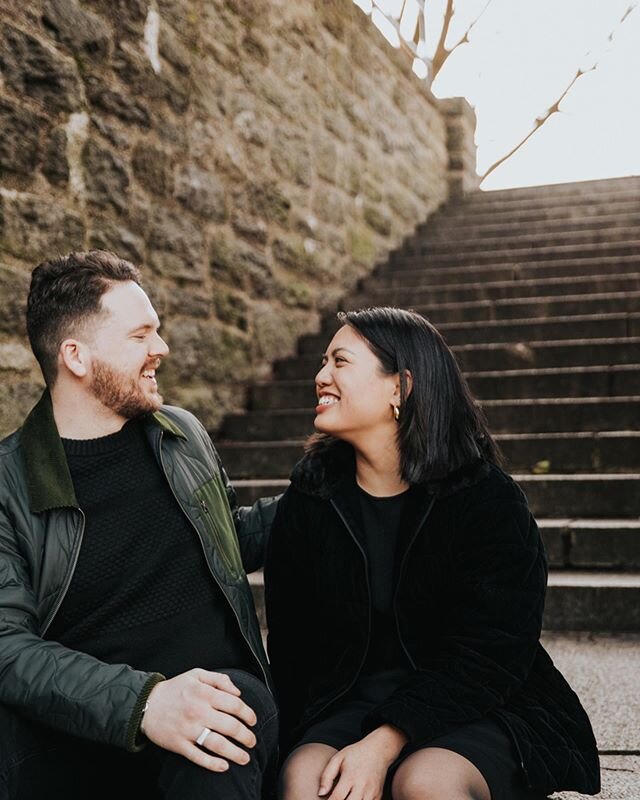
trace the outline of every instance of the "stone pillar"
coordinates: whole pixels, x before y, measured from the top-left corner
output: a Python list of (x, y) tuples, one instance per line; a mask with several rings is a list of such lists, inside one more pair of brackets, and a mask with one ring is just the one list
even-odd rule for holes
[(454, 201), (462, 198), (468, 193), (478, 188), (481, 181), (476, 169), (476, 149), (475, 140), (476, 116), (472, 106), (463, 98), (458, 97), (441, 100), (441, 109), (445, 117), (447, 132), (447, 147), (449, 155), (448, 170), (449, 199)]

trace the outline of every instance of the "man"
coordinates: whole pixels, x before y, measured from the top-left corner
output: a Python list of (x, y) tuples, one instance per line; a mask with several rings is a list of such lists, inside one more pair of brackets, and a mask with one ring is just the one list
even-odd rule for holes
[(33, 272), (27, 307), (27, 330), (48, 387), (19, 430), (0, 445), (0, 798), (104, 797), (125, 796), (180, 798), (258, 798), (275, 761), (276, 711), (268, 685), (268, 669), (246, 574), (260, 566), (276, 503), (272, 500), (259, 501), (252, 509), (240, 508), (204, 427), (187, 411), (163, 405), (155, 374), (169, 349), (159, 334), (159, 320), (134, 266), (107, 251), (78, 252), (39, 265)]

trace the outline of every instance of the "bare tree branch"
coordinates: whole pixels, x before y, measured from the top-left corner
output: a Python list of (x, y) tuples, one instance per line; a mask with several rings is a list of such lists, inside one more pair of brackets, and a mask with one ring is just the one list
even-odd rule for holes
[(439, 41), (432, 62), (432, 79), (435, 79), (445, 62), (457, 48), (464, 44), (469, 42), (469, 34), (491, 4), (492, 0), (488, 0), (480, 13), (476, 18), (469, 26), (464, 34), (458, 42), (451, 48), (447, 48), (445, 43), (447, 38), (452, 18), (455, 12), (452, 0), (448, 0), (447, 6)]
[(484, 14), (489, 6), (493, 0), (488, 0), (484, 7), (480, 13), (476, 18), (469, 26), (464, 34), (461, 38), (453, 47), (449, 49), (448, 54), (449, 56), (459, 47), (464, 44), (469, 42), (470, 40), (469, 36), (472, 30)]
[(625, 12), (621, 18), (617, 29), (612, 30), (608, 37), (608, 41), (611, 42), (620, 26), (624, 23), (631, 13), (634, 11), (638, 4), (634, 3), (627, 8)]
[(453, 0), (447, 0), (447, 3), (439, 39), (432, 61), (432, 77), (435, 77), (450, 54), (445, 45), (454, 11), (454, 4)]
[[(592, 66), (586, 69), (579, 69), (575, 75), (556, 101), (548, 109), (543, 116), (536, 118), (534, 125), (531, 131), (512, 148), (508, 153), (497, 160), (485, 171), (481, 177), (481, 182), (485, 180), (488, 176), (525, 145), (529, 140), (548, 120), (553, 115), (560, 112), (560, 105), (576, 83), (583, 75), (596, 70), (599, 62), (595, 62)], [(637, 8), (638, 3), (633, 3), (627, 9), (617, 25), (611, 32), (608, 37), (608, 41), (612, 41), (615, 34), (633, 11)]]
[(496, 161), (485, 171), (481, 177), (481, 182), (503, 163), (517, 152), (548, 120), (552, 116), (560, 111), (560, 105), (577, 81), (584, 75), (595, 70), (599, 65), (595, 64), (586, 70), (579, 69), (560, 96), (541, 117), (536, 118), (534, 126), (530, 132), (521, 140), (505, 155)]

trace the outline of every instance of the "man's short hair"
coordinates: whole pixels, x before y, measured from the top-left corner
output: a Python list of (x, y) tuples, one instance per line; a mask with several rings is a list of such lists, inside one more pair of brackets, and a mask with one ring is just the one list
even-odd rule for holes
[(45, 381), (49, 387), (55, 383), (58, 371), (57, 362), (60, 345), (68, 336), (76, 335), (79, 327), (101, 311), (101, 300), (104, 293), (116, 282), (132, 281), (140, 285), (140, 272), (134, 265), (111, 252), (102, 250), (74, 252), (56, 259), (44, 261), (33, 270), (27, 304), (26, 321), (28, 334), (33, 352), (40, 365)]

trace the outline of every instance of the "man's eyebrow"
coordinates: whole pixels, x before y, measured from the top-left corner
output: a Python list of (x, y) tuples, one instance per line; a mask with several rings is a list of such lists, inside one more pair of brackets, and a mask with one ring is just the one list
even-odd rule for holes
[(146, 330), (158, 330), (160, 327), (160, 323), (157, 324), (149, 322), (150, 323), (144, 323), (137, 326), (129, 330), (128, 333), (133, 333), (137, 331)]

